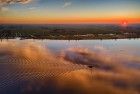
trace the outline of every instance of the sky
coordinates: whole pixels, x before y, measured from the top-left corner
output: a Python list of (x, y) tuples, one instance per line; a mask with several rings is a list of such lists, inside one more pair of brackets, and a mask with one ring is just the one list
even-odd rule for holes
[(123, 22), (134, 23), (140, 23), (140, 0), (0, 0), (0, 23), (15, 24), (45, 24), (50, 23), (48, 24), (63, 23), (119, 23)]

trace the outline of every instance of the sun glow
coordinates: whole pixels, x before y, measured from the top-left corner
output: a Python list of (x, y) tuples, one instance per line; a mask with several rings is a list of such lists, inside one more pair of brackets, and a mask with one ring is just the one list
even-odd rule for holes
[(124, 21), (120, 24), (124, 27), (127, 27), (128, 26), (128, 22), (126, 21)]

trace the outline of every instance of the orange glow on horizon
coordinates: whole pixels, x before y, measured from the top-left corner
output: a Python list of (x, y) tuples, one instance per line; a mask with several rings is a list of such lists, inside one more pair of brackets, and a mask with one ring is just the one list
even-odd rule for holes
[(103, 18), (105, 19), (101, 18), (103, 19), (93, 18), (58, 18), (60, 19), (56, 18), (47, 18), (49, 19), (45, 18), (17, 18), (19, 19), (15, 18), (0, 18), (0, 23), (3, 24), (84, 24), (88, 23), (86, 24), (91, 23), (121, 23), (122, 26), (126, 26), (128, 23), (129, 21), (130, 25), (132, 23), (140, 23), (140, 19), (138, 18), (127, 18), (127, 21), (122, 18), (123, 19), (119, 18), (111, 18), (107, 19)]

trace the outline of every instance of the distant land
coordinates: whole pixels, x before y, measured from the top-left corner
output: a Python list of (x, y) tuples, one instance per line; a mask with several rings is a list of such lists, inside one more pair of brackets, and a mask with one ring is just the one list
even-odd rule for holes
[(134, 38), (140, 38), (140, 24), (130, 24), (126, 26), (122, 26), (117, 24), (50, 24), (44, 25), (46, 24), (36, 25), (20, 25), (14, 24), (16, 25), (5, 24), (1, 24), (0, 27), (0, 38), (3, 39), (12, 39), (16, 38), (25, 39), (55, 39), (70, 40), (95, 39), (117, 39)]

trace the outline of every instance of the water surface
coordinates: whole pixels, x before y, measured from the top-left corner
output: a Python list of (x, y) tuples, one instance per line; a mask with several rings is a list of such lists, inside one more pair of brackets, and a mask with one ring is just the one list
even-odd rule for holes
[(127, 40), (129, 39), (117, 40), (59, 40), (26, 40), (12, 39), (10, 40), (2, 40), (0, 43), (0, 94), (125, 94), (123, 93), (130, 94), (139, 94), (140, 92), (140, 50), (140, 39), (135, 39)]

